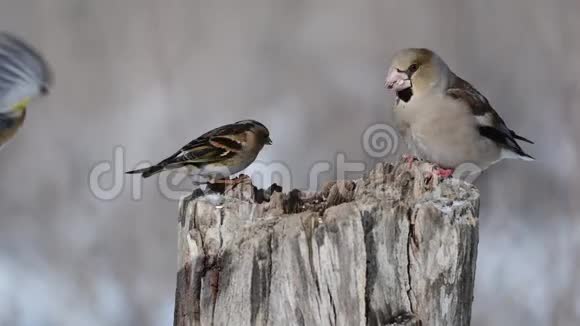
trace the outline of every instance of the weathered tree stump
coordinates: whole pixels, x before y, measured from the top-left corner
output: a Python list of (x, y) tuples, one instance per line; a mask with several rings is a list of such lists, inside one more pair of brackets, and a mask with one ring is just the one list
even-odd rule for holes
[(226, 188), (225, 196), (191, 196), (182, 199), (178, 227), (178, 269), (174, 325), (348, 325), (470, 325), (477, 252), (479, 193), (472, 185), (456, 180), (426, 179), (425, 174), (433, 167), (427, 163), (415, 163), (413, 167), (401, 163), (395, 167), (389, 164), (380, 164), (364, 178), (354, 181), (342, 181), (328, 184), (320, 193), (280, 192), (258, 191), (248, 183)]

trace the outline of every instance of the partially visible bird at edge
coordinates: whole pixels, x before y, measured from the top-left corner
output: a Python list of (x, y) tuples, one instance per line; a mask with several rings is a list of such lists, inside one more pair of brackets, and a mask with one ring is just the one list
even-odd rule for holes
[(0, 148), (13, 138), (24, 122), (29, 103), (35, 99), (48, 94), (51, 87), (53, 79), (51, 71), (46, 61), (40, 53), (22, 40), (8, 33), (0, 32)]

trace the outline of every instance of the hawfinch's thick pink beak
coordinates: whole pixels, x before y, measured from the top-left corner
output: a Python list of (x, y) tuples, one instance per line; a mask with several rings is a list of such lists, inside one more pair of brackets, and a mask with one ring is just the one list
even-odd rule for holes
[(402, 72), (393, 67), (391, 67), (388, 72), (385, 82), (385, 87), (388, 89), (393, 89), (394, 91), (398, 91), (406, 89), (411, 87), (411, 82), (408, 76), (405, 72)]

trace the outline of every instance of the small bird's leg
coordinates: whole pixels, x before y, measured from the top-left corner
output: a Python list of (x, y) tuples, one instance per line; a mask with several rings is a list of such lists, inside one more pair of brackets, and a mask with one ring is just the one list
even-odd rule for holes
[(214, 179), (207, 183), (216, 184), (233, 184), (235, 183), (234, 181), (236, 180), (232, 180), (228, 178), (224, 178), (220, 179)]
[(225, 178), (219, 179), (214, 179), (211, 183), (218, 184), (237, 185), (237, 184), (250, 182), (251, 184), (251, 179), (248, 175), (241, 174), (241, 175), (234, 179)]
[(447, 178), (452, 176), (454, 172), (454, 169), (448, 169), (437, 167), (436, 167), (433, 172), (434, 175), (444, 178)]
[(198, 176), (192, 176), (191, 179), (192, 183), (194, 187), (200, 187), (201, 185), (205, 185), (209, 183), (209, 180), (207, 179), (203, 179), (202, 177)]
[(207, 184), (207, 182), (197, 181), (192, 181), (192, 186), (193, 184), (194, 188), (201, 187), (199, 186), (203, 185)]
[(192, 189), (191, 198), (196, 198), (200, 196), (203, 196), (204, 192), (202, 188), (202, 185), (204, 185), (208, 183), (200, 180), (201, 179), (195, 178), (193, 178), (191, 179), (193, 187)]
[(231, 179), (227, 178), (222, 178), (224, 179), (217, 179), (212, 181), (212, 183), (217, 184), (235, 185), (240, 183), (244, 181), (244, 179), (242, 178)]

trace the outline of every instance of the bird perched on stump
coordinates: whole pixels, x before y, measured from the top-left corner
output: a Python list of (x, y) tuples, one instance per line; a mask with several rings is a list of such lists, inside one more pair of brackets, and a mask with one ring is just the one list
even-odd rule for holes
[(204, 134), (187, 144), (174, 154), (155, 165), (147, 168), (126, 172), (128, 174), (141, 174), (144, 179), (165, 170), (184, 169), (186, 173), (211, 179), (218, 182), (228, 182), (219, 179), (226, 178), (245, 169), (254, 161), (264, 146), (272, 143), (270, 138), (269, 131), (263, 124), (254, 120), (244, 120), (219, 127)]
[(395, 55), (385, 81), (385, 87), (394, 91), (396, 96), (396, 102), (394, 106), (394, 115), (401, 133), (414, 156), (434, 163), (439, 166), (435, 173), (445, 177), (450, 176), (456, 167), (464, 163), (471, 163), (476, 165), (482, 170), (505, 158), (514, 158), (533, 161), (533, 157), (524, 152), (517, 141), (533, 142), (519, 135), (509, 127), (492, 107), (487, 99), (469, 83), (456, 75), (440, 57), (429, 49), (410, 48), (402, 50)]
[(47, 94), (52, 84), (52, 75), (48, 65), (42, 56), (33, 48), (25, 42), (14, 36), (9, 34), (0, 32), (0, 148), (13, 137), (22, 125), (24, 121), (28, 105), (30, 101), (36, 98)]

